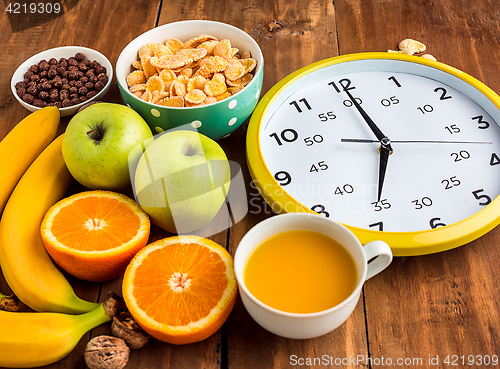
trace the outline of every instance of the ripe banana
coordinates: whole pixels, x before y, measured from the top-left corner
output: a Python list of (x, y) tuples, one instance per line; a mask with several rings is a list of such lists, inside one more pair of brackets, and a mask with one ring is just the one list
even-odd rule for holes
[(18, 312), (12, 312), (0, 311), (0, 324), (2, 331), (0, 338), (0, 367), (23, 368), (43, 366), (58, 361), (71, 352), (86, 332), (102, 324), (110, 321), (119, 310), (121, 301), (109, 297), (106, 302), (98, 305), (96, 309), (80, 315), (73, 315), (58, 313)]
[(67, 169), (63, 159), (61, 146), (64, 134), (52, 142), (39, 156), (28, 169), (13, 191), (5, 208), (0, 224), (0, 263), (5, 279), (16, 296), (24, 303), (36, 311), (68, 313), (69, 314), (81, 314), (95, 309), (99, 304), (85, 301), (77, 297), (73, 289), (63, 274), (57, 268), (45, 249), (40, 234), (40, 227), (43, 217), (50, 207), (63, 197), (73, 181), (72, 177)]
[(11, 193), (21, 177), (34, 160), (51, 141), (55, 139), (60, 119), (60, 114), (58, 108), (54, 107), (45, 107), (29, 115), (18, 123), (3, 139), (0, 143), (0, 173), (2, 173), (2, 179), (0, 185), (0, 215)]

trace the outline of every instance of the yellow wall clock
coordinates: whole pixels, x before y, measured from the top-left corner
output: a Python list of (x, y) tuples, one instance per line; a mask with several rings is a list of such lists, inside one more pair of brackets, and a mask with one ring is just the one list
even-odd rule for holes
[(353, 231), (363, 244), (378, 239), (387, 241), (396, 256), (420, 255), (438, 252), (460, 246), (477, 238), (494, 228), (500, 221), (500, 99), (493, 91), (471, 76), (447, 65), (419, 57), (388, 53), (360, 53), (331, 58), (307, 66), (291, 74), (272, 87), (259, 103), (250, 120), (247, 135), (247, 159), (250, 172), (256, 186), (275, 212), (314, 212), (340, 222)]

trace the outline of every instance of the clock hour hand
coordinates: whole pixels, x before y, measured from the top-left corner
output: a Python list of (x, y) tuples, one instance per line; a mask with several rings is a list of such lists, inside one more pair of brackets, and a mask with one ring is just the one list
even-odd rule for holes
[(389, 155), (392, 154), (390, 150), (384, 146), (380, 146), (379, 150), (380, 154), (379, 168), (378, 187), (378, 194), (377, 201), (379, 202), (381, 199), (382, 190), (384, 182), (387, 167)]

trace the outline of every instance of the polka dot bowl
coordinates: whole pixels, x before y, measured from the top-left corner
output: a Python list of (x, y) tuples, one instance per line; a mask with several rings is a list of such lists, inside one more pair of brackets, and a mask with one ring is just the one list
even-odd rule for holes
[[(174, 128), (189, 124), (199, 132), (215, 140), (219, 140), (229, 135), (242, 125), (249, 117), (255, 108), (260, 97), (263, 79), (263, 67), (264, 61), (260, 47), (252, 37), (243, 31), (233, 26), (221, 22), (198, 20), (190, 20), (171, 23), (163, 25), (143, 33), (128, 44), (121, 53), (117, 61), (115, 69), (120, 93), (124, 103), (139, 113), (145, 120), (155, 134)], [(232, 46), (237, 48), (242, 52), (248, 50), (257, 63), (252, 80), (242, 90), (226, 99), (210, 104), (193, 107), (168, 107), (149, 103), (133, 95), (128, 89), (126, 78), (130, 72), (135, 69), (130, 65), (138, 59), (138, 50), (143, 46), (149, 43), (163, 43), (170, 38), (177, 38), (183, 42), (202, 34), (208, 34), (216, 37), (220, 40), (226, 39), (230, 40)]]

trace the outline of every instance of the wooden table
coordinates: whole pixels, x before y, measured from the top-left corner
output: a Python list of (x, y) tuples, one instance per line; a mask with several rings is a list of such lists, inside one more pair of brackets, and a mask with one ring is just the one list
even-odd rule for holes
[[(0, 8), (0, 136), (4, 137), (28, 112), (15, 99), (10, 90), (10, 78), (17, 66), (33, 54), (52, 47), (67, 45), (79, 45), (96, 49), (105, 54), (114, 66), (122, 49), (136, 36), (156, 26), (179, 20), (205, 19), (225, 22), (245, 30), (259, 43), (265, 58), (263, 93), (288, 74), (315, 61), (347, 53), (396, 49), (401, 39), (412, 38), (425, 42), (428, 51), (440, 61), (460, 69), (477, 78), (498, 93), (500, 89), (500, 0), (329, 0), (255, 0), (117, 1), (72, 0), (62, 1), (63, 14), (54, 18), (46, 15), (8, 14), (5, 7), (14, 1), (4, 0)], [(230, 317), (221, 330), (203, 342), (184, 346), (176, 346), (153, 340), (147, 346), (131, 353), (128, 368), (278, 368), (302, 367), (384, 368), (404, 363), (406, 368), (489, 367), (467, 364), (467, 355), (500, 355), (500, 285), (497, 278), (500, 265), (500, 231), (498, 227), (482, 237), (460, 248), (432, 255), (396, 258), (387, 270), (366, 283), (360, 300), (352, 316), (339, 328), (326, 336), (309, 340), (287, 340), (269, 333), (256, 324), (247, 313), (239, 299)], [(243, 235), (258, 222), (273, 215), (251, 184), (243, 147), (247, 127), (242, 127), (220, 143), (230, 159), (238, 162), (243, 171), (250, 208), (246, 217), (228, 230), (210, 237), (225, 246), (233, 255)], [(78, 295), (88, 300), (103, 301), (107, 291), (121, 292), (121, 278), (100, 284), (83, 282), (69, 277)], [(70, 355), (48, 368), (84, 368), (83, 351), (91, 336), (110, 333), (109, 325), (104, 325), (85, 335)], [(104, 101), (122, 103), (115, 79)], [(167, 235), (158, 229), (153, 230), (151, 241)], [(10, 291), (2, 277), (0, 291), (6, 293)], [(63, 118), (59, 129), (62, 133), (70, 118)], [(461, 365), (463, 354), (467, 365)]]

